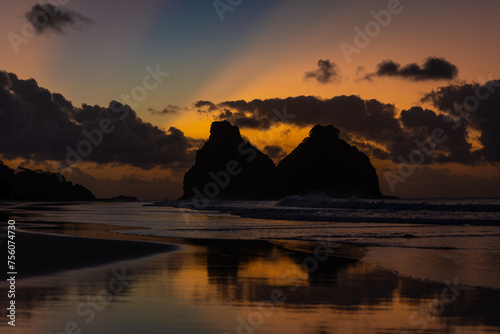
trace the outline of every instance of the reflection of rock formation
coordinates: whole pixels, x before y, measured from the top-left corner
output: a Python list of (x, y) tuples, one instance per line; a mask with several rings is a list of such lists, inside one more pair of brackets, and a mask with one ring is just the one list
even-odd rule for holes
[(334, 287), (338, 285), (338, 277), (339, 273), (346, 270), (350, 265), (354, 265), (356, 261), (347, 259), (328, 257), (324, 254), (320, 255), (327, 257), (322, 261), (315, 260), (312, 254), (296, 252), (290, 251), (291, 252), (286, 252), (287, 256), (291, 258), (296, 263), (307, 273), (308, 281), (308, 286), (325, 287)]
[[(402, 278), (400, 284), (398, 291), (401, 297), (405, 299), (408, 303), (422, 310), (414, 320), (418, 320), (434, 315), (433, 310), (440, 310), (444, 304), (444, 310), (439, 316), (445, 319), (454, 319), (462, 325), (467, 326), (473, 324), (481, 324), (495, 327), (497, 332), (500, 328), (500, 318), (498, 315), (498, 308), (492, 305), (497, 305), (500, 298), (500, 290), (477, 288), (478, 289), (460, 287), (456, 290), (457, 287), (452, 284), (453, 279), (451, 277), (449, 283), (434, 284), (422, 281)], [(458, 276), (458, 284), (460, 284), (459, 278)]]
[[(315, 334), (320, 333), (343, 332), (335, 321), (343, 317), (378, 320), (390, 319), (385, 327), (375, 328), (381, 332), (416, 332), (422, 326), (411, 326), (407, 321), (412, 314), (418, 314), (417, 321), (426, 315), (420, 316), (421, 309), (440, 297), (445, 285), (418, 281), (400, 277), (386, 271), (355, 261), (332, 258), (318, 263), (318, 270), (308, 274), (303, 270), (303, 280), (297, 288), (293, 282), (280, 281), (283, 272), (300, 268), (304, 260), (315, 255), (309, 253), (284, 250), (280, 247), (258, 243), (235, 241), (221, 244), (217, 241), (205, 242), (199, 241), (194, 249), (142, 260), (118, 264), (118, 269), (125, 265), (128, 274), (134, 276), (129, 288), (112, 301), (113, 306), (106, 308), (107, 316), (100, 312), (99, 325), (113, 327), (125, 312), (134, 312), (134, 317), (146, 316), (152, 326), (158, 325), (159, 333), (168, 324), (175, 323), (188, 327), (198, 314), (213, 314), (218, 311), (229, 311), (246, 319), (251, 312), (258, 310), (255, 301), (261, 305), (269, 301), (272, 293), (277, 289), (283, 292), (284, 303), (276, 306), (279, 310), (279, 314), (307, 327), (300, 332)], [(19, 322), (28, 328), (37, 326), (41, 315), (54, 318), (66, 309), (77, 322), (84, 320), (73, 312), (80, 302), (95, 299), (98, 292), (106, 287), (111, 278), (110, 268), (89, 270), (24, 283), (15, 299), (19, 309)], [(468, 325), (472, 331), (477, 326), (486, 325), (491, 332), (499, 332), (500, 320), (497, 316), (498, 310), (495, 306), (500, 296), (500, 290), (468, 289), (452, 303), (447, 304), (443, 313), (429, 324), (428, 331), (439, 332), (455, 331), (455, 324)], [(121, 324), (125, 326), (145, 326), (141, 318), (131, 318)], [(205, 317), (203, 325), (210, 325), (219, 330), (222, 325), (219, 318), (209, 319)], [(69, 320), (63, 317), (60, 321), (56, 319), (52, 324), (63, 325)], [(7, 298), (0, 298), (0, 307), (6, 307)], [(266, 325), (274, 322), (270, 316), (266, 321)], [(7, 325), (2, 322), (0, 332)], [(389, 327), (397, 324), (405, 327)], [(311, 325), (311, 319), (318, 321)], [(140, 332), (137, 327), (131, 329)], [(224, 328), (220, 332), (229, 331)]]
[[(259, 243), (240, 241), (222, 241), (197, 241), (196, 244), (208, 246), (206, 256), (206, 265), (209, 283), (215, 286), (220, 296), (232, 302), (259, 301), (265, 302), (269, 299), (273, 289), (280, 288), (287, 296), (286, 304), (302, 304), (306, 301), (310, 305), (329, 304), (347, 307), (357, 307), (363, 305), (377, 305), (391, 299), (398, 286), (398, 278), (391, 273), (381, 270), (374, 270), (369, 278), (366, 274), (365, 265), (353, 260), (329, 257), (322, 261), (311, 261), (312, 254), (287, 250), (265, 243)], [(271, 262), (273, 267), (280, 268), (278, 273), (254, 272), (260, 279), (253, 281), (245, 279), (240, 279), (239, 274), (244, 268), (253, 268), (255, 263)], [(304, 270), (304, 265), (314, 270)], [(304, 282), (303, 277), (308, 278)]]
[[(24, 286), (17, 288), (16, 291), (15, 305), (17, 310), (16, 315), (16, 319), (17, 323), (26, 323), (31, 317), (32, 312), (48, 301), (55, 303), (63, 300), (68, 294), (69, 290), (67, 286), (65, 286), (51, 282), (46, 285)], [(5, 310), (10, 306), (9, 304), (10, 300), (7, 298), (0, 298), (0, 309)], [(3, 322), (0, 327), (6, 325)], [(7, 287), (6, 289), (1, 291), (7, 291)], [(4, 296), (8, 296), (6, 292)]]
[(264, 257), (269, 253), (273, 246), (266, 242), (246, 241), (242, 240), (238, 241), (224, 240), (199, 240), (191, 242), (197, 245), (201, 245), (207, 247), (205, 252), (196, 255), (200, 257), (201, 263), (205, 263), (209, 284), (214, 286), (221, 297), (229, 299), (236, 299), (240, 300), (244, 299), (241, 289), (241, 285), (238, 280), (240, 269), (254, 260)]
[(238, 248), (229, 249), (225, 248), (208, 248), (206, 254), (206, 266), (209, 283), (217, 285), (227, 286), (236, 283), (238, 276), (238, 270), (240, 266), (240, 256)]

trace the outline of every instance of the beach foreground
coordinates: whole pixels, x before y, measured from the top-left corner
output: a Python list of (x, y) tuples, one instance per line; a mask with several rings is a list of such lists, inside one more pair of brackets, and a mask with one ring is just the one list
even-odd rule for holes
[[(7, 326), (7, 320), (0, 323), (2, 333), (160, 333), (414, 333), (426, 331), (436, 333), (491, 333), (500, 331), (497, 302), (500, 297), (500, 290), (460, 286), (460, 276), (441, 282), (428, 282), (404, 277), (358, 260), (335, 257), (328, 252), (328, 244), (296, 243), (288, 241), (169, 239), (108, 232), (115, 227), (101, 224), (67, 223), (41, 224), (27, 218), (31, 222), (22, 229), (55, 234), (21, 233), (18, 238), (19, 249), (24, 242), (26, 252), (31, 254), (44, 246), (46, 254), (40, 253), (38, 257), (28, 256), (23, 259), (25, 268), (53, 268), (49, 271), (40, 271), (19, 277), (16, 287), (16, 327)], [(57, 247), (52, 255), (65, 254), (62, 258), (74, 260), (69, 267), (53, 260), (47, 244)], [(0, 300), (1, 309), (7, 309), (6, 298)], [(8, 285), (1, 283), (2, 296)], [(97, 255), (101, 251), (107, 251), (107, 257)]]

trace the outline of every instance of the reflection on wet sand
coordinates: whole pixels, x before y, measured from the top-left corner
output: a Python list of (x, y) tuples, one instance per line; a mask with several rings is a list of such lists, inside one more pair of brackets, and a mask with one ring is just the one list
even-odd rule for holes
[[(266, 242), (205, 242), (199, 241), (182, 250), (90, 269), (72, 271), (44, 277), (35, 277), (19, 282), (16, 298), (18, 314), (16, 329), (0, 322), (1, 333), (65, 333), (68, 322), (76, 323), (82, 333), (267, 333), (390, 333), (426, 331), (441, 333), (469, 332), (480, 333), (500, 331), (497, 303), (500, 291), (483, 289), (459, 288), (456, 294), (444, 284), (429, 283), (400, 277), (394, 274), (357, 261), (330, 257), (318, 262), (317, 268), (308, 272), (302, 265), (311, 254), (289, 250)], [(113, 269), (133, 277), (125, 289), (111, 296), (105, 305), (99, 303), (99, 292), (107, 289), (115, 276)], [(79, 305), (97, 303), (94, 316), (90, 322), (90, 307), (78, 310)], [(1, 298), (0, 309), (6, 309), (6, 298)]]

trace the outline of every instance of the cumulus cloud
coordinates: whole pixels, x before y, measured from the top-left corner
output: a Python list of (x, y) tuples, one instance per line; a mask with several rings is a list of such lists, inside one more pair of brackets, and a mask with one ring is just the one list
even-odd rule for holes
[[(383, 160), (389, 159), (397, 163), (402, 162), (401, 157), (407, 160), (412, 152), (422, 149), (416, 144), (430, 140), (434, 129), (442, 129), (446, 135), (446, 140), (436, 146), (431, 155), (425, 157), (424, 164), (453, 162), (471, 165), (483, 162), (486, 151), (476, 151), (470, 142), (469, 133), (471, 129), (469, 124), (465, 121), (462, 127), (456, 128), (445, 113), (422, 108), (417, 106), (400, 112), (393, 104), (388, 104), (375, 100), (365, 100), (357, 96), (339, 96), (328, 99), (322, 99), (311, 96), (298, 96), (281, 99), (225, 101), (216, 105), (211, 103), (211, 112), (205, 109), (215, 119), (219, 120), (223, 119), (244, 128), (267, 130), (274, 124), (284, 123), (301, 127), (308, 127), (318, 124), (332, 124), (341, 130), (342, 137), (358, 147), (371, 156)], [(483, 126), (485, 130), (489, 130), (489, 125)], [(495, 144), (489, 139), (490, 147)], [(491, 131), (490, 137), (497, 135)]]
[(326, 124), (333, 124), (346, 130), (362, 132), (373, 137), (380, 137), (380, 130), (386, 129), (394, 131), (398, 131), (399, 123), (395, 118), (396, 110), (393, 104), (385, 104), (375, 100), (364, 100), (357, 96), (339, 96), (328, 99), (322, 99), (312, 96), (299, 96), (293, 97), (261, 100), (257, 99), (250, 101), (239, 100), (235, 101), (227, 101), (217, 104), (212, 112), (214, 118), (227, 120), (234, 124), (239, 124), (243, 127), (267, 130), (274, 124), (281, 123), (287, 123), (296, 125), (300, 127), (305, 127), (319, 123)]
[(400, 117), (403, 127), (408, 131), (418, 135), (412, 141), (419, 140), (419, 134), (432, 134), (435, 129), (442, 129), (446, 135), (446, 140), (435, 147), (432, 159), (428, 159), (433, 162), (455, 162), (465, 164), (475, 164), (477, 157), (474, 155), (472, 146), (468, 141), (468, 136), (467, 127), (462, 127), (454, 129), (445, 115), (437, 113), (433, 111), (419, 107), (414, 107), (410, 109), (402, 111)]
[(431, 103), (446, 115), (454, 120), (453, 127), (458, 128), (466, 127), (480, 132), (479, 139), (482, 146), (476, 153), (479, 156), (483, 157), (488, 161), (498, 163), (500, 160), (500, 79), (495, 80), (491, 79), (483, 84), (476, 83), (456, 85), (451, 85), (442, 87), (427, 94), (423, 97), (422, 101)]
[(317, 64), (318, 68), (314, 70), (305, 73), (305, 79), (315, 79), (322, 84), (326, 84), (339, 81), (340, 77), (338, 66), (334, 63), (327, 59), (325, 60), (319, 60)]
[[(500, 80), (492, 80), (484, 84), (466, 84), (445, 86), (426, 94), (421, 102), (433, 104), (437, 111), (417, 106), (400, 112), (394, 105), (374, 100), (365, 100), (357, 96), (337, 96), (326, 100), (312, 96), (301, 96), (284, 98), (227, 101), (216, 104), (209, 101), (198, 101), (194, 106), (214, 120), (226, 120), (242, 128), (266, 130), (274, 125), (285, 124), (303, 128), (319, 124), (332, 124), (341, 130), (341, 136), (373, 157), (398, 163), (420, 147), (415, 142), (422, 142), (429, 139), (435, 129), (441, 129), (446, 135), (446, 140), (436, 145), (432, 155), (426, 156), (424, 164), (452, 162), (471, 165), (486, 162), (499, 163), (500, 157)], [(140, 119), (130, 107), (113, 102), (107, 107), (84, 105), (76, 108), (60, 94), (54, 94), (38, 86), (35, 80), (20, 80), (12, 73), (0, 72), (0, 151), (6, 159), (21, 158), (38, 161), (66, 161), (69, 147), (76, 151), (81, 141), (90, 141), (89, 136), (106, 121), (112, 129), (84, 160), (99, 163), (115, 163), (135, 166), (145, 169), (156, 167), (183, 169), (194, 162), (194, 152), (202, 142), (185, 136), (181, 130), (172, 127), (166, 131)], [(270, 146), (264, 149), (269, 155), (277, 157), (283, 153), (280, 147)], [(480, 145), (472, 145), (471, 133), (476, 133)]]
[[(53, 94), (46, 89), (39, 87), (35, 80), (21, 80), (12, 73), (0, 72), (0, 151), (6, 159), (20, 158), (38, 161), (66, 161), (71, 150), (78, 153), (92, 151), (88, 154), (80, 155), (84, 161), (103, 163), (116, 163), (135, 166), (146, 169), (159, 165), (168, 168), (185, 168), (194, 161), (194, 149), (200, 144), (197, 140), (185, 136), (183, 132), (173, 127), (165, 131), (139, 118), (130, 107), (112, 101), (108, 107), (84, 105), (77, 109), (60, 94)], [(99, 135), (97, 133), (104, 125), (108, 131)]]
[(363, 78), (370, 80), (376, 77), (382, 77), (386, 76), (393, 77), (397, 77), (414, 81), (437, 80), (448, 80), (456, 78), (458, 74), (458, 68), (443, 58), (435, 57), (428, 57), (422, 66), (415, 63), (413, 63), (403, 66), (391, 60), (386, 60), (377, 65), (377, 72), (368, 74)]
[(25, 13), (25, 17), (34, 27), (37, 33), (41, 34), (49, 32), (61, 33), (65, 33), (68, 28), (78, 29), (93, 24), (95, 21), (75, 11), (64, 8), (60, 6), (55, 6), (51, 4), (35, 4), (29, 11)]

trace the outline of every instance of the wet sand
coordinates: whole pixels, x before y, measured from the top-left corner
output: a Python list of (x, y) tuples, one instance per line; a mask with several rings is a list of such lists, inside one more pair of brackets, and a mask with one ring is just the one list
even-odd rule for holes
[[(80, 223), (77, 228), (71, 224), (60, 224), (56, 227), (43, 227), (47, 225), (34, 226), (30, 223), (30, 227), (18, 228), (22, 226), (18, 224), (15, 237), (16, 247), (16, 269), (19, 279), (40, 275), (45, 275), (67, 270), (79, 269), (97, 266), (113, 262), (143, 257), (158, 253), (167, 252), (178, 249), (178, 246), (157, 240), (137, 241), (118, 234), (107, 232), (110, 226), (86, 226)], [(3, 258), (7, 258), (6, 241), (2, 247)], [(5, 228), (1, 228), (0, 233), (6, 233)]]
[[(13, 328), (2, 322), (0, 328), (1, 333), (61, 333), (69, 322), (75, 323), (82, 332), (97, 334), (158, 333), (312, 333), (392, 333), (428, 331), (435, 333), (467, 332), (474, 333), (490, 333), (500, 329), (496, 306), (500, 291), (495, 290), (466, 288), (453, 295), (446, 285), (408, 279), (355, 260), (321, 256), (315, 264), (311, 262), (311, 248), (305, 244), (281, 245), (262, 241), (180, 240), (135, 236), (112, 233), (118, 227), (95, 224), (30, 224), (22, 230), (48, 233), (19, 232), (16, 243), (25, 256), (24, 265), (31, 268), (31, 280), (19, 281), (17, 300), (18, 310), (17, 327)], [(109, 296), (107, 303), (99, 303), (98, 295), (107, 289), (116, 271), (131, 277), (125, 290)], [(4, 297), (0, 302), (2, 309), (7, 305)], [(182, 251), (170, 252), (181, 246)], [(189, 245), (175, 246), (172, 242)]]

